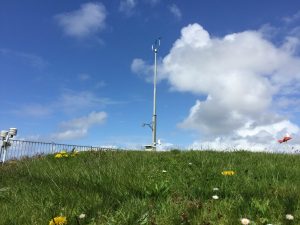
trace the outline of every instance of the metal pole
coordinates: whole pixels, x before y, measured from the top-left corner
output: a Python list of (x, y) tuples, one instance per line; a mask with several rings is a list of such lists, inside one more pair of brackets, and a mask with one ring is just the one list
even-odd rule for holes
[(156, 137), (157, 123), (156, 106), (156, 91), (157, 73), (157, 58), (158, 48), (160, 45), (160, 38), (158, 38), (155, 42), (153, 47), (152, 48), (154, 52), (154, 88), (153, 105), (153, 109), (152, 126), (152, 147), (153, 151), (156, 151), (156, 144), (157, 146)]
[(8, 147), (9, 143), (8, 145), (9, 141), (9, 137), (8, 134), (6, 138), (3, 142), (3, 152), (2, 165), (4, 165), (6, 157), (6, 155)]
[(4, 145), (2, 145), (1, 148), (0, 153), (0, 157), (1, 163), (3, 163), (3, 159), (2, 159), (4, 152)]
[(3, 157), (2, 162), (4, 166), (6, 155), (7, 149), (7, 145), (4, 149)]
[(157, 123), (156, 106), (156, 89), (157, 71), (157, 54), (158, 50), (156, 46), (154, 49), (154, 89), (153, 106), (153, 110), (152, 127), (153, 127), (152, 132), (152, 142), (153, 150), (156, 151), (156, 127)]

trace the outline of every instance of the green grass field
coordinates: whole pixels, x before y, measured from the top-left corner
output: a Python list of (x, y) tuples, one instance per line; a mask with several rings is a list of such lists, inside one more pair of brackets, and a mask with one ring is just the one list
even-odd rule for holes
[[(252, 224), (289, 224), (300, 225), (300, 155), (292, 155), (240, 152), (225, 153), (206, 151), (198, 151), (182, 152), (178, 151), (164, 152), (156, 152), (113, 151), (109, 152), (83, 152), (73, 157), (56, 158), (52, 155), (26, 160), (8, 162), (0, 167), (0, 225), (48, 225), (51, 219), (58, 216), (64, 216), (67, 220), (67, 224), (82, 225), (106, 224), (123, 225), (147, 224), (152, 225), (195, 224), (204, 225), (239, 225), (241, 218), (248, 218)], [(221, 175), (224, 170), (231, 170), (235, 172), (232, 176)], [(286, 220), (287, 213), (293, 215), (293, 220)], [(85, 214), (85, 218), (79, 218), (80, 214)], [(218, 195), (218, 199), (212, 199), (214, 195)]]

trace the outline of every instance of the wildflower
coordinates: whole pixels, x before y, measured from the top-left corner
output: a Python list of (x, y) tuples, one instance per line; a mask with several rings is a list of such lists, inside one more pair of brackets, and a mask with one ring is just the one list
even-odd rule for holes
[(72, 156), (73, 157), (77, 155), (78, 155), (79, 152), (76, 150), (72, 151), (71, 157)]
[(80, 214), (78, 218), (81, 219), (85, 218), (86, 216), (86, 214)]
[(166, 170), (162, 170), (163, 174), (164, 173), (168, 172)]
[(59, 158), (68, 157), (67, 151), (66, 150), (62, 150), (62, 151), (56, 154), (55, 157), (55, 158)]
[(293, 220), (294, 218), (294, 216), (290, 214), (287, 214), (286, 217), (287, 220)]
[(219, 191), (219, 188), (213, 188), (213, 191)]
[(68, 154), (66, 150), (63, 150), (59, 153), (64, 157), (68, 157)]
[(60, 216), (58, 217), (56, 217), (54, 218), (49, 221), (49, 225), (63, 225), (67, 224), (67, 220), (66, 217)]
[(75, 146), (71, 151), (71, 155), (72, 157), (76, 156), (79, 152), (80, 151), (76, 150)]
[(212, 198), (216, 200), (220, 198), (216, 195), (213, 195)]
[(233, 171), (222, 171), (222, 175), (227, 176), (231, 176), (235, 174), (235, 172)]
[(62, 154), (58, 153), (55, 155), (55, 158), (62, 158), (64, 156)]
[(241, 220), (241, 224), (246, 225), (250, 224), (250, 220), (246, 218), (242, 218)]
[(190, 162), (187, 164), (192, 165), (192, 163)]

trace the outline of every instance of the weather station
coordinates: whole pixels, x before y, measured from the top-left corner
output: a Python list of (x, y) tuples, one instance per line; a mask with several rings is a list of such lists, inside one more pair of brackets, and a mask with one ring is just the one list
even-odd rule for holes
[(157, 129), (157, 123), (156, 104), (156, 92), (157, 74), (157, 54), (160, 46), (160, 42), (161, 38), (157, 38), (152, 46), (152, 50), (154, 54), (154, 82), (153, 101), (153, 109), (152, 122), (150, 123), (145, 123), (144, 122), (143, 127), (148, 126), (152, 131), (152, 145), (146, 145), (145, 148), (146, 151), (156, 151), (157, 145), (156, 137)]
[(1, 147), (0, 156), (1, 163), (4, 164), (5, 161), (8, 148), (11, 146), (11, 139), (13, 139), (17, 134), (17, 128), (10, 128), (9, 131), (3, 130), (1, 131), (0, 135), (2, 143)]

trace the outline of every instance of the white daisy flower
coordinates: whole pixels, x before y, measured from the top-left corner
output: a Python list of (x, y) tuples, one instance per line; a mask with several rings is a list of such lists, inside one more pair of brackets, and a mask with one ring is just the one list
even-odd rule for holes
[(219, 191), (219, 188), (213, 188), (213, 191)]
[(162, 170), (163, 174), (164, 173), (168, 172), (166, 170)]
[(83, 213), (79, 215), (79, 219), (82, 219), (86, 217), (86, 214), (83, 214)]
[(287, 214), (286, 217), (287, 220), (293, 220), (294, 218), (294, 216), (290, 214)]
[(212, 198), (216, 200), (220, 198), (216, 195), (213, 195)]
[(246, 218), (242, 218), (241, 220), (241, 224), (246, 225), (250, 224), (250, 220)]

